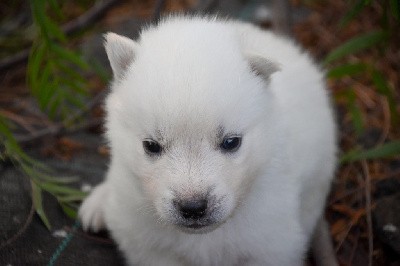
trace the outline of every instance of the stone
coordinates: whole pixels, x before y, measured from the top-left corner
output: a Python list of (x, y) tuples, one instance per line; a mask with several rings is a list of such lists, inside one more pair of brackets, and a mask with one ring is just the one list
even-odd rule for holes
[(398, 254), (400, 255), (400, 193), (397, 193), (392, 196), (387, 197), (383, 198), (377, 202), (376, 206), (373, 212), (374, 230), (375, 228), (376, 235), (382, 242), (386, 244)]

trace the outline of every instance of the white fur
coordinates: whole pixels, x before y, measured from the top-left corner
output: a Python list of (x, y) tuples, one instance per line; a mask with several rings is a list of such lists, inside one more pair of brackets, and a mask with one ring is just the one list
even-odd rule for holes
[[(104, 222), (130, 265), (301, 265), (317, 223), (321, 216), (334, 172), (336, 147), (335, 125), (322, 71), (291, 41), (244, 23), (204, 17), (169, 17), (156, 26), (144, 29), (138, 42), (113, 34), (106, 35), (106, 48), (114, 73), (112, 90), (107, 100), (107, 134), (111, 148), (111, 164), (106, 180), (93, 191), (81, 208), (80, 213), (84, 228), (98, 229)], [(177, 225), (181, 220), (172, 202), (176, 198), (184, 200), (202, 195), (211, 190), (214, 223), (205, 229), (189, 230)], [(242, 134), (242, 146), (234, 153), (223, 153), (219, 148), (218, 134)], [(150, 157), (144, 151), (142, 141), (147, 138), (155, 139), (167, 147), (160, 157)]]

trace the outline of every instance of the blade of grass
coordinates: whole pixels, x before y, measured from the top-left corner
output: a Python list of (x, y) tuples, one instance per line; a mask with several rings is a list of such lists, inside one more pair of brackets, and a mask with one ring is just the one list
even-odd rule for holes
[(400, 156), (400, 141), (394, 141), (383, 144), (382, 146), (380, 146), (372, 149), (359, 151), (361, 150), (354, 150), (347, 153), (342, 156), (340, 160), (340, 163), (344, 163), (361, 160), (366, 159), (364, 160), (387, 158), (395, 156)]
[(81, 73), (72, 68), (70, 65), (67, 65), (65, 64), (69, 62), (62, 61), (58, 61), (60, 62), (57, 62), (57, 66), (61, 71), (63, 73), (68, 76), (72, 79), (77, 82), (85, 83), (86, 81), (81, 74)]
[(324, 64), (327, 64), (344, 57), (344, 56), (358, 52), (364, 50), (380, 43), (386, 40), (388, 35), (386, 31), (380, 30), (370, 32), (353, 38), (349, 40), (332, 51), (327, 55), (324, 61)]
[(58, 3), (57, 4), (57, 0), (49, 0), (50, 8), (51, 6), (52, 11), (54, 11), (55, 15), (60, 18), (64, 18), (64, 16)]
[(59, 194), (68, 195), (84, 196), (87, 194), (86, 193), (80, 190), (68, 187), (63, 186), (49, 182), (42, 182), (44, 183), (40, 183), (39, 185), (42, 189), (54, 194), (61, 195)]
[(18, 145), (19, 150), (17, 153), (19, 152), (19, 154), (18, 154), (21, 159), (21, 164), (26, 164), (40, 171), (45, 172), (50, 172), (51, 170), (48, 166), (43, 163), (36, 160), (31, 157), (24, 152), (22, 150)]
[(42, 173), (41, 172), (39, 176), (38, 174), (38, 178), (40, 181), (44, 181), (52, 183), (61, 185), (62, 184), (67, 184), (76, 183), (79, 179), (79, 178), (74, 176), (60, 177), (56, 177), (46, 174)]
[(81, 201), (87, 197), (87, 194), (83, 195), (75, 195), (63, 196), (57, 197), (58, 201), (62, 202), (66, 202), (66, 203), (70, 202), (74, 202)]
[(48, 115), (52, 118), (54, 118), (56, 115), (59, 108), (60, 110), (61, 105), (63, 104), (62, 97), (62, 92), (58, 87), (59, 93), (58, 91), (58, 96), (57, 94), (53, 95), (53, 96), (49, 102), (47, 107)]
[(63, 43), (67, 41), (65, 34), (62, 31), (49, 17), (45, 16), (44, 18), (45, 25), (44, 23), (44, 28), (46, 32), (51, 34), (52, 37), (58, 40)]
[(44, 45), (37, 45), (32, 48), (30, 56), (28, 61), (27, 80), (30, 86), (32, 92), (34, 96), (39, 96), (40, 91), (40, 87), (38, 83), (39, 81), (39, 73), (41, 68), (40, 66), (42, 63), (44, 59), (46, 50), (46, 46)]
[(81, 69), (86, 70), (90, 67), (89, 66), (83, 59), (73, 52), (70, 51), (55, 43), (54, 44), (52, 48), (53, 48), (55, 53), (59, 55), (61, 57), (75, 64), (81, 68)]
[(348, 22), (349, 22), (362, 11), (365, 6), (370, 3), (370, 0), (358, 0), (353, 6), (343, 17), (340, 21), (339, 23), (339, 27), (342, 28), (348, 24)]
[(36, 185), (33, 181), (31, 181), (32, 191), (32, 198), (34, 207), (36, 212), (43, 222), (48, 230), (51, 230), (51, 225), (45, 213), (43, 208), (42, 197), (42, 192), (41, 188)]
[(327, 76), (329, 78), (340, 78), (346, 76), (350, 76), (361, 73), (367, 69), (367, 67), (365, 64), (361, 63), (353, 63), (355, 64), (350, 63), (348, 64), (344, 64), (333, 68), (328, 71)]
[(9, 142), (11, 142), (16, 143), (16, 142), (9, 128), (5, 119), (0, 114), (0, 131), (4, 136), (7, 140)]
[(60, 202), (59, 200), (60, 205), (62, 208), (65, 214), (69, 217), (73, 219), (76, 219), (77, 217), (77, 213), (76, 209), (75, 209), (68, 204), (64, 203), (66, 202)]
[(398, 0), (390, 0), (390, 9), (394, 18), (398, 21), (400, 20), (400, 1)]
[(399, 121), (399, 115), (397, 111), (397, 105), (393, 92), (390, 87), (390, 86), (384, 77), (382, 73), (376, 70), (374, 70), (372, 74), (372, 79), (374, 84), (376, 88), (379, 93), (387, 98), (389, 105), (389, 110), (390, 108), (392, 123), (395, 125), (397, 125)]
[(95, 60), (91, 60), (93, 61), (89, 62), (91, 67), (95, 72), (98, 77), (103, 81), (101, 82), (108, 83), (111, 78), (111, 76), (107, 70), (97, 61)]
[(356, 100), (356, 96), (353, 89), (351, 87), (347, 92), (346, 94), (347, 98), (347, 106), (349, 109), (354, 129), (357, 136), (359, 136), (363, 133), (364, 129), (364, 121), (363, 123), (362, 113), (358, 105)]

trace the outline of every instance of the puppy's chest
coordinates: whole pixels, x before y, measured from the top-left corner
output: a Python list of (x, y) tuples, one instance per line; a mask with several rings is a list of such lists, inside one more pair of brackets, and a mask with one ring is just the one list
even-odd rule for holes
[(246, 255), (242, 254), (236, 250), (235, 254), (231, 251), (223, 250), (222, 251), (220, 247), (219, 250), (213, 250), (206, 253), (200, 254), (202, 252), (197, 252), (194, 250), (196, 254), (185, 254), (180, 256), (180, 258), (183, 262), (184, 265), (199, 266), (211, 266), (230, 265), (237, 266), (248, 265), (252, 260), (250, 255)]
[(247, 246), (234, 236), (224, 236), (221, 235), (213, 237), (201, 237), (200, 235), (196, 241), (196, 236), (192, 236), (188, 237), (172, 248), (174, 252), (184, 265), (202, 266), (225, 265), (247, 265), (251, 260), (251, 254), (249, 254)]

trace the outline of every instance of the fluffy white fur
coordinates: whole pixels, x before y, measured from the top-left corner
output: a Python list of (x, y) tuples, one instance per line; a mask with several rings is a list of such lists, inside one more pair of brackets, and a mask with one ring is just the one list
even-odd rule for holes
[[(322, 214), (335, 168), (336, 138), (335, 125), (323, 73), (306, 54), (290, 41), (242, 22), (226, 21), (208, 17), (171, 17), (143, 30), (137, 42), (111, 33), (107, 34), (105, 46), (114, 74), (114, 80), (106, 103), (107, 115), (107, 135), (111, 148), (111, 163), (106, 180), (96, 188), (83, 204), (79, 212), (84, 228), (96, 231), (105, 226), (111, 233), (130, 265), (302, 265), (315, 231), (323, 232), (315, 238), (319, 247), (331, 248)], [(187, 228), (173, 201), (195, 199), (201, 195), (208, 195), (207, 225), (199, 229)], [(223, 137), (231, 134), (242, 136), (242, 144), (236, 152), (228, 153), (221, 151), (219, 145)], [(142, 141), (149, 138), (157, 141), (165, 148), (160, 156), (149, 156), (144, 150)], [(320, 264), (336, 265), (331, 250), (324, 250)]]

